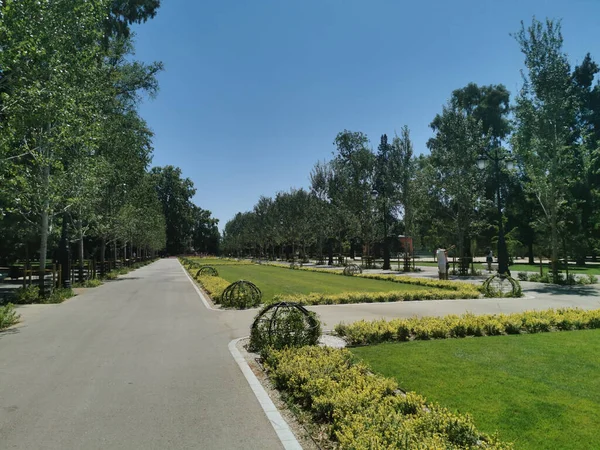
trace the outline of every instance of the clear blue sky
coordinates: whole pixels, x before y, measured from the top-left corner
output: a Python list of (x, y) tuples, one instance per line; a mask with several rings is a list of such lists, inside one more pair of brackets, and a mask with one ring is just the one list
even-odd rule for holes
[(334, 136), (343, 129), (366, 132), (375, 149), (382, 133), (392, 135), (406, 123), (411, 130), (416, 152), (427, 152), (425, 144), (431, 133), (428, 125), (454, 90), (474, 81), (479, 84), (504, 83), (514, 96), (521, 83), (522, 54), (510, 33), (519, 30), (521, 20), (530, 23), (532, 16), (562, 18), (565, 48), (574, 64), (580, 62), (587, 51), (600, 62), (600, 0), (432, 0), (426, 1), (372, 0), (164, 0), (156, 19), (136, 28), (137, 58), (144, 61), (162, 60), (167, 70), (159, 76), (160, 90), (157, 99), (145, 102), (140, 111), (156, 134), (153, 165), (173, 165), (181, 167), (185, 176), (192, 179), (197, 189), (195, 204), (212, 211), (222, 227), (236, 212), (250, 210), (261, 195), (273, 196), (276, 192), (309, 185), (308, 175), (315, 162), (332, 157)]

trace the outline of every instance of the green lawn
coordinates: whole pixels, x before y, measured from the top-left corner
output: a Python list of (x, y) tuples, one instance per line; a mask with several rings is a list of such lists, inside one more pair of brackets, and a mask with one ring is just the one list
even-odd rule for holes
[[(569, 265), (569, 272), (577, 274), (585, 274), (600, 275), (600, 265), (596, 264), (591, 264), (584, 267), (582, 266)], [(538, 264), (531, 265), (527, 264), (515, 264), (510, 266), (511, 272), (513, 272), (513, 275), (519, 272), (535, 272), (539, 273), (540, 265)], [(548, 272), (550, 269), (550, 264), (544, 264), (544, 272)], [(560, 270), (565, 274), (565, 270), (563, 266), (560, 266)]]
[(351, 349), (355, 354), (369, 364), (374, 370), (387, 376), (396, 378), (403, 389), (423, 394), (430, 400), (463, 413), (471, 413), (481, 431), (490, 433), (499, 430), (501, 439), (514, 442), (517, 449), (593, 449), (599, 448), (600, 411), (600, 330), (584, 330), (553, 333), (428, 341), (386, 344)]
[(216, 267), (220, 276), (230, 282), (242, 279), (250, 281), (257, 285), (263, 293), (263, 297), (267, 302), (276, 294), (298, 294), (321, 293), (333, 294), (352, 291), (359, 292), (382, 292), (395, 291), (436, 290), (432, 288), (356, 277), (349, 277), (326, 273), (322, 273), (259, 265), (225, 265)]

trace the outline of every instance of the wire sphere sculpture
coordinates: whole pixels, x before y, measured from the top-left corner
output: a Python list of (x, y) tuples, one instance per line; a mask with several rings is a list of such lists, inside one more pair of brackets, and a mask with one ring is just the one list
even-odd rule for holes
[(267, 306), (257, 315), (251, 327), (249, 350), (254, 351), (259, 351), (267, 347), (279, 349), (286, 347), (297, 347), (317, 344), (321, 335), (321, 325), (315, 313), (309, 311), (299, 303), (291, 302), (279, 302)]
[(196, 272), (196, 277), (201, 276), (218, 276), (218, 272), (217, 271), (214, 267), (208, 266), (203, 266)]
[(352, 276), (356, 274), (360, 274), (363, 272), (361, 267), (355, 264), (348, 264), (343, 270), (343, 274), (347, 276)]
[(302, 267), (302, 263), (292, 262), (289, 266), (290, 269), (298, 269)]
[(262, 292), (256, 285), (248, 281), (240, 280), (229, 285), (223, 292), (221, 296), (221, 304), (226, 307), (234, 307), (240, 309), (257, 306), (261, 303), (262, 297)]
[(511, 277), (505, 274), (494, 274), (486, 279), (482, 286), (485, 297), (521, 297), (522, 293), (521, 287), (518, 281)]

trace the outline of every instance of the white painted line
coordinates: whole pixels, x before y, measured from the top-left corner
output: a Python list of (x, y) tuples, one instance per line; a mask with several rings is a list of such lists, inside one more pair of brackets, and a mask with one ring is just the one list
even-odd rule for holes
[(240, 368), (272, 426), (283, 446), (287, 450), (302, 450), (301, 446), (285, 420), (281, 415), (263, 387), (235, 345), (243, 338), (239, 338), (231, 341), (228, 345), (230, 352)]

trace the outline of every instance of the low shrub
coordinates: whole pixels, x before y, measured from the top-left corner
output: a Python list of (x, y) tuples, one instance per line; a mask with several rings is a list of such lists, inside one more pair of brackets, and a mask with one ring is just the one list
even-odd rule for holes
[(260, 305), (262, 298), (262, 292), (257, 286), (250, 282), (245, 280), (239, 280), (231, 284), (230, 283), (220, 296), (220, 303), (225, 307), (239, 309), (251, 308)]
[(31, 286), (21, 287), (15, 290), (14, 294), (12, 295), (11, 302), (15, 304), (25, 304), (38, 303), (40, 295), (39, 291), (39, 287), (34, 285), (29, 285)]
[(218, 304), (221, 303), (221, 298), (223, 291), (231, 284), (226, 280), (216, 276), (205, 275), (201, 275), (195, 278), (198, 282), (211, 297), (214, 302)]
[(61, 303), (67, 299), (73, 297), (75, 294), (71, 288), (56, 288), (58, 289), (53, 289), (49, 296), (44, 299), (43, 303), (56, 304)]
[(429, 300), (452, 299), (463, 299), (476, 298), (480, 297), (479, 291), (475, 289), (462, 291), (434, 290), (374, 292), (348, 292), (336, 294), (318, 293), (283, 295), (275, 295), (271, 301), (272, 303), (283, 302), (290, 302), (299, 303), (305, 305), (330, 305), (360, 303), (372, 303)]
[(13, 305), (14, 304), (10, 304), (10, 303), (4, 306), (0, 306), (0, 330), (4, 329), (13, 325), (19, 322), (20, 316), (16, 311)]
[(527, 272), (518, 272), (517, 276), (519, 281), (528, 281), (528, 276)]
[(298, 305), (282, 303), (265, 306), (255, 317), (251, 330), (249, 345), (249, 350), (255, 352), (262, 352), (267, 349), (280, 349), (288, 347), (299, 347), (317, 344), (321, 335), (321, 324), (315, 313), (307, 310)]
[(414, 393), (403, 395), (399, 392), (397, 383), (391, 379), (372, 374), (368, 366), (360, 362), (355, 362), (352, 354), (347, 350), (305, 346), (307, 347), (270, 351), (265, 358), (265, 365), (276, 388), (284, 392), (288, 399), (310, 413), (315, 422), (323, 424), (330, 438), (337, 443), (337, 449), (415, 449), (419, 448), (460, 449), (510, 449), (512, 445), (499, 442), (496, 438), (479, 433), (470, 416), (456, 414), (436, 404), (429, 403), (422, 397)]
[(541, 311), (529, 311), (521, 313), (492, 315), (481, 315), (465, 314), (461, 316), (452, 315), (441, 318), (435, 317), (423, 317), (419, 318), (367, 321), (362, 320), (348, 325), (341, 323), (335, 327), (336, 334), (345, 338), (350, 345), (367, 345), (390, 341), (425, 340), (429, 339), (460, 338), (470, 336), (488, 336), (506, 334), (533, 333), (579, 329), (600, 328), (600, 309), (593, 310), (567, 309), (552, 309)]
[(94, 288), (99, 286), (103, 284), (102, 283), (99, 279), (88, 279), (90, 280), (86, 280), (82, 283), (76, 283), (72, 286), (75, 288)]

